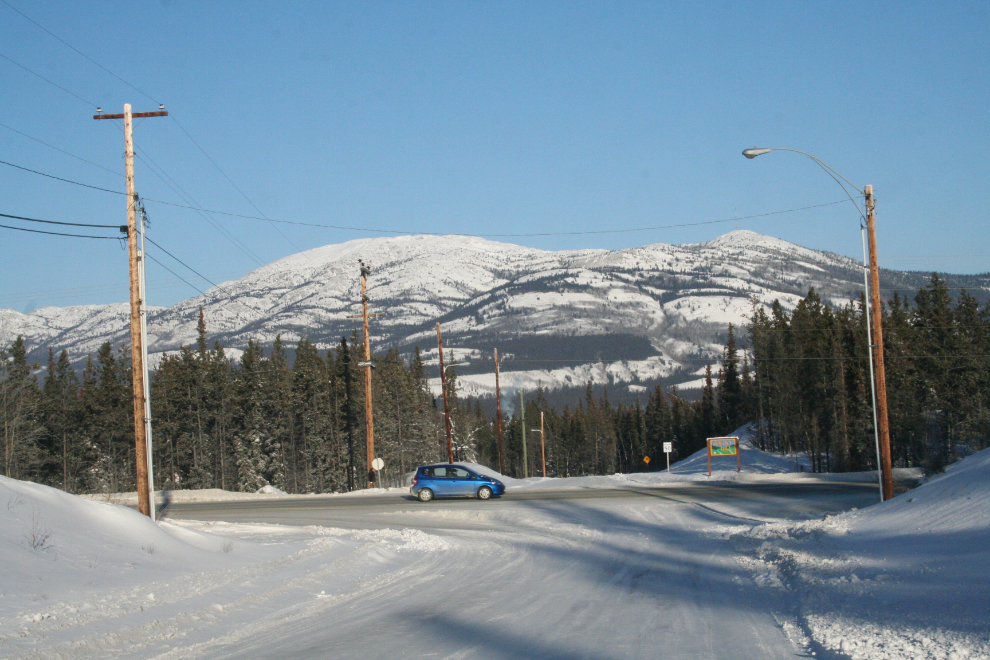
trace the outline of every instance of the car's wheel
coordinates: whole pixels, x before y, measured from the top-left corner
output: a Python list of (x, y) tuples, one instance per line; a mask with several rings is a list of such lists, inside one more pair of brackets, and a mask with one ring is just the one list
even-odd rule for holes
[(431, 501), (434, 497), (433, 491), (428, 488), (422, 488), (418, 493), (418, 497), (420, 501), (425, 502)]
[(492, 498), (493, 493), (491, 488), (487, 486), (483, 486), (478, 490), (477, 495), (478, 499), (485, 500)]

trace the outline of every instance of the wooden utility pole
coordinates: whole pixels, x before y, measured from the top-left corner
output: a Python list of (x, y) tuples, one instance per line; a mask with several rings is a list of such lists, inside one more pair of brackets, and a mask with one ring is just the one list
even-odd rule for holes
[(881, 300), (875, 230), (875, 202), (872, 185), (866, 185), (864, 190), (867, 215), (866, 221), (868, 238), (871, 285), (871, 298), (874, 351), (877, 379), (876, 385), (878, 422), (880, 437), (881, 463), (880, 467), (884, 501), (893, 498), (892, 464), (891, 457), (885, 373), (883, 345)]
[(368, 488), (375, 488), (376, 474), (372, 466), (375, 456), (374, 437), (371, 370), (373, 366), (371, 360), (368, 313), (367, 277), (371, 270), (359, 259), (361, 280), (362, 312), (362, 322), (364, 341), (363, 353), (364, 357), (363, 367), (364, 371), (366, 406), (366, 428), (367, 454)]
[(545, 479), (546, 475), (545, 439), (544, 428), (544, 413), (545, 412), (541, 411), (540, 416), (540, 425), (541, 443), (542, 465), (542, 475)]
[(162, 105), (158, 112), (132, 113), (131, 104), (124, 104), (124, 114), (105, 115), (101, 114), (94, 115), (94, 119), (124, 119), (128, 247), (130, 292), (130, 322), (132, 365), (132, 396), (135, 438), (135, 448), (138, 506), (139, 512), (154, 519), (155, 515), (152, 498), (153, 484), (149, 477), (151, 461), (150, 432), (150, 411), (147, 393), (146, 351), (144, 345), (142, 328), (144, 324), (145, 304), (139, 259), (143, 259), (143, 250), (139, 258), (137, 222), (137, 198), (134, 179), (134, 156), (132, 132), (132, 118), (168, 116)]
[(525, 419), (525, 411), (524, 394), (521, 388), (520, 391), (520, 416), (523, 456), (523, 472), (524, 478), (528, 478), (528, 468), (527, 445), (527, 435)]
[(448, 452), (448, 463), (454, 463), (452, 440), (452, 430), (446, 381), (446, 374), (444, 362), (443, 349), (440, 322), (436, 326), (438, 343), (441, 378), (442, 392), (444, 407), (444, 413), (446, 436)]
[(505, 475), (504, 462), (503, 440), (502, 431), (502, 421), (500, 399), (499, 362), (497, 347), (494, 351), (495, 367), (496, 395), (497, 413), (496, 417), (497, 425), (497, 434), (499, 457), (500, 473)]
[[(362, 311), (361, 315), (351, 315), (346, 318), (361, 318), (363, 331), (363, 351), (364, 359), (357, 365), (364, 368), (366, 416), (367, 478), (367, 488), (374, 488), (377, 480), (373, 464), (375, 457), (372, 388), (371, 371), (374, 367), (371, 357), (369, 327), (369, 318), (383, 315), (380, 313), (368, 314), (367, 277), (370, 273), (370, 267), (364, 264), (363, 260), (359, 260), (361, 284)], [(351, 460), (353, 461), (353, 448)]]

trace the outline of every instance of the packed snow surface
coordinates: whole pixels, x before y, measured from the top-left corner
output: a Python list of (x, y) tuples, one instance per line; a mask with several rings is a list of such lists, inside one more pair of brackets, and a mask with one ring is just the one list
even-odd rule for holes
[[(241, 513), (237, 523), (187, 519), (156, 524), (125, 507), (73, 496), (47, 487), (0, 477), (0, 658), (273, 658), (390, 657), (605, 659), (673, 657), (746, 659), (787, 657), (953, 659), (990, 657), (990, 571), (986, 560), (990, 539), (990, 449), (966, 458), (936, 478), (883, 504), (870, 505), (873, 493), (800, 472), (800, 458), (768, 455), (744, 444), (742, 473), (727, 457), (710, 480), (703, 453), (674, 465), (671, 476), (661, 473), (555, 480), (508, 480), (508, 494), (499, 500), (420, 503), (402, 498), (399, 489), (353, 500), (348, 507), (327, 509), (318, 500), (274, 494), (246, 494), (239, 502), (195, 504), (204, 515)], [(553, 500), (552, 481), (570, 496)], [(852, 497), (864, 502), (850, 511)]]

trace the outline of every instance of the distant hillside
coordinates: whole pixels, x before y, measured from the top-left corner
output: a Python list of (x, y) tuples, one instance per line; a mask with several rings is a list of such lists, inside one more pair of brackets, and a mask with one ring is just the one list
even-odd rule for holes
[[(597, 250), (547, 251), (463, 236), (414, 236), (357, 240), (310, 250), (277, 261), (171, 307), (153, 309), (149, 315), (150, 353), (159, 354), (195, 342), (198, 309), (202, 306), (211, 339), (219, 339), (235, 357), (251, 338), (269, 344), (279, 332), (290, 346), (304, 336), (325, 347), (361, 326), (348, 316), (360, 312), (358, 258), (372, 265), (369, 293), (373, 310), (386, 313), (372, 322), (374, 351), (395, 347), (407, 355), (418, 345), (428, 360), (436, 360), (435, 324), (441, 321), (446, 342), (458, 363), (464, 393), (484, 394), (494, 387), (492, 350), (497, 347), (503, 357), (503, 387), (581, 388), (589, 381), (632, 393), (653, 382), (675, 383), (695, 380), (704, 363), (720, 356), (728, 322), (743, 326), (755, 303), (766, 305), (777, 299), (789, 309), (813, 286), (825, 300), (840, 305), (861, 294), (862, 270), (860, 262), (747, 231), (734, 231), (707, 243), (680, 245), (658, 244), (618, 251)], [(45, 360), (48, 348), (67, 349), (78, 363), (108, 340), (118, 345), (127, 341), (127, 304), (43, 308), (27, 314), (0, 309), (0, 340), (25, 335), (33, 359)], [(882, 286), (912, 291), (927, 283), (928, 274), (883, 270)], [(990, 275), (948, 276), (951, 288), (964, 286), (984, 302), (990, 295)]]

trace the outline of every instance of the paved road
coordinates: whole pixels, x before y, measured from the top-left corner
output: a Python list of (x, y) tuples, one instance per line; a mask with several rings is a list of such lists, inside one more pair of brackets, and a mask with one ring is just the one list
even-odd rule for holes
[[(592, 505), (588, 500), (613, 500), (659, 499), (706, 509), (725, 518), (725, 522), (765, 522), (768, 509), (773, 512), (772, 520), (816, 518), (828, 514), (877, 503), (876, 485), (860, 483), (754, 484), (688, 484), (614, 489), (546, 490), (512, 493), (494, 500), (452, 499), (422, 503), (406, 494), (342, 497), (281, 498), (268, 500), (180, 503), (173, 504), (169, 516), (176, 519), (331, 526), (352, 529), (410, 527), (435, 530), (453, 527), (455, 523), (406, 515), (426, 511), (470, 511), (503, 512), (508, 510), (538, 508), (543, 505), (567, 506), (569, 500), (575, 507)], [(485, 528), (484, 524), (470, 525), (462, 520), (456, 523), (457, 528)]]
[[(336, 657), (507, 660), (652, 660), (658, 657), (713, 660), (740, 660), (808, 657), (788, 640), (777, 614), (793, 609), (788, 592), (757, 588), (728, 532), (761, 522), (809, 519), (877, 502), (873, 484), (826, 483), (762, 484), (691, 483), (604, 490), (528, 491), (490, 501), (448, 500), (421, 503), (406, 495), (289, 498), (175, 505), (172, 518), (332, 527), (356, 530), (328, 536), (328, 549), (355, 539), (365, 544), (343, 559), (310, 567), (301, 579), (294, 562), (322, 562), (320, 553), (273, 564), (272, 582), (303, 585), (282, 599), (258, 600), (262, 618), (196, 646), (189, 639), (190, 654), (176, 651), (168, 658), (270, 658), (284, 660)], [(378, 540), (398, 538), (429, 539), (430, 550), (391, 550)]]

